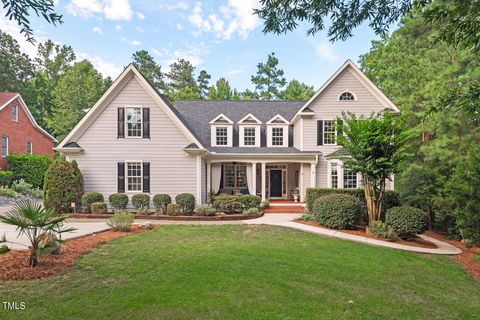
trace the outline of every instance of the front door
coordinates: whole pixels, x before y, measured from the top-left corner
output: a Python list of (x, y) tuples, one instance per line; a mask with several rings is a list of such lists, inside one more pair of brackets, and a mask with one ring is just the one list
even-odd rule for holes
[(270, 197), (282, 197), (282, 170), (270, 170)]

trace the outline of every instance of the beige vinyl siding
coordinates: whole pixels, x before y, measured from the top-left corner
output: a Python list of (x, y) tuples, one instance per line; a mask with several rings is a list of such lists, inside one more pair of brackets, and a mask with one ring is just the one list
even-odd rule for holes
[[(117, 192), (117, 162), (129, 160), (150, 162), (151, 180), (150, 184), (151, 194), (165, 193), (170, 194), (173, 198), (180, 193), (187, 192), (196, 195), (196, 158), (188, 155), (181, 149), (191, 143), (166, 114), (162, 107), (158, 105), (136, 79), (132, 78), (103, 111), (76, 142), (85, 150), (79, 155), (71, 155), (68, 159), (77, 161), (84, 177), (85, 185), (85, 191), (94, 191), (103, 193), (107, 200), (108, 195)], [(117, 139), (117, 109), (126, 105), (137, 105), (150, 108), (150, 139), (137, 139), (129, 138)]]
[(201, 191), (202, 189), (201, 195), (202, 195), (201, 199), (201, 203), (203, 204), (207, 202), (208, 191), (207, 188), (207, 167), (206, 162), (203, 158), (201, 161)]
[(294, 136), (293, 146), (298, 149), (301, 150), (301, 142), (302, 144), (301, 137), (301, 128), (303, 119), (299, 119), (299, 120), (295, 122), (293, 129), (293, 138)]

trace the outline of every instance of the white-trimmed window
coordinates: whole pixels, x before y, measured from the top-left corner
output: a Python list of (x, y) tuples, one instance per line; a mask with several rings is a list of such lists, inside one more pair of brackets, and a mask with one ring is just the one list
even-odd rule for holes
[(256, 128), (254, 127), (245, 127), (244, 130), (244, 145), (247, 146), (255, 146), (256, 144)]
[(323, 123), (324, 126), (323, 131), (323, 135), (324, 135), (323, 139), (324, 145), (335, 145), (336, 143), (336, 131), (335, 120), (324, 120)]
[(284, 128), (282, 127), (273, 127), (272, 130), (272, 146), (283, 146), (284, 142)]
[(225, 165), (224, 168), (224, 187), (227, 188), (247, 188), (246, 165)]
[(12, 121), (18, 122), (18, 106), (16, 105), (12, 105), (11, 109), (12, 115)]
[(339, 96), (338, 100), (341, 101), (352, 101), (356, 100), (354, 94), (352, 92), (348, 91), (343, 91)]
[(8, 143), (9, 143), (8, 138), (8, 136), (2, 136), (2, 144), (1, 149), (2, 157), (7, 157), (9, 152)]
[(331, 163), (331, 171), (330, 176), (331, 188), (338, 188), (338, 164), (336, 163)]
[(140, 162), (127, 162), (126, 165), (126, 190), (130, 192), (141, 192), (142, 190), (142, 163)]
[(216, 145), (219, 146), (227, 146), (228, 144), (228, 128), (226, 127), (216, 127)]
[(28, 154), (32, 155), (33, 153), (33, 145), (32, 141), (27, 141), (27, 154)]
[(140, 107), (127, 107), (125, 108), (126, 112), (126, 127), (127, 137), (137, 137), (141, 138), (142, 136), (142, 108)]
[(343, 177), (343, 187), (346, 189), (354, 189), (358, 187), (358, 180), (357, 173), (350, 171), (344, 170)]
[(329, 160), (327, 163), (327, 174), (328, 178), (327, 182), (328, 188), (353, 189), (362, 187), (361, 174), (353, 172), (344, 168), (342, 160)]

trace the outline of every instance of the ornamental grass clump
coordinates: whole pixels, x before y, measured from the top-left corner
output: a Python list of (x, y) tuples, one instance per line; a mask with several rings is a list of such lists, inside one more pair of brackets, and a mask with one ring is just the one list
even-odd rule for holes
[(131, 213), (124, 210), (122, 210), (117, 212), (107, 221), (107, 225), (111, 228), (116, 231), (120, 231), (127, 232), (131, 230), (131, 227), (134, 221), (134, 214)]

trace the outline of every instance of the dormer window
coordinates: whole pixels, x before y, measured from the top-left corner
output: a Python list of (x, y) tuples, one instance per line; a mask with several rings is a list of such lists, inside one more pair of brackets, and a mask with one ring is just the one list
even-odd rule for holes
[(245, 127), (244, 130), (244, 145), (247, 146), (255, 146), (256, 142), (256, 132), (255, 127)]
[(239, 147), (260, 147), (260, 133), (261, 121), (251, 114), (248, 114), (238, 122), (239, 128)]
[(352, 92), (348, 91), (345, 91), (341, 93), (338, 99), (340, 101), (352, 101), (356, 100), (354, 94)]
[(284, 118), (280, 115), (277, 115), (267, 122), (267, 147), (288, 147), (289, 142), (288, 141), (288, 130), (289, 122)]
[(272, 130), (272, 145), (275, 146), (283, 146), (283, 137), (284, 139), (283, 132), (283, 128), (279, 127), (273, 127)]
[(229, 118), (222, 114), (210, 121), (211, 129), (211, 145), (213, 146), (232, 147), (233, 141), (233, 122)]

